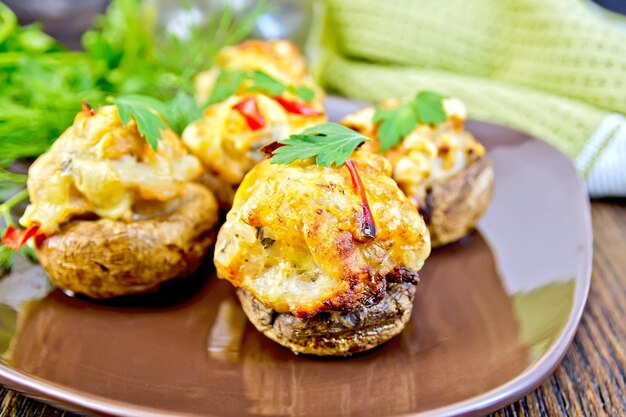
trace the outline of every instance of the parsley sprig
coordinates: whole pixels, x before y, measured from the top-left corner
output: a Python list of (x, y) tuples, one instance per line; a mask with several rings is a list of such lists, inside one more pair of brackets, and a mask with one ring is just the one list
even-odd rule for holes
[(258, 70), (251, 71), (231, 70), (222, 70), (217, 77), (214, 88), (206, 104), (208, 106), (224, 100), (238, 92), (243, 84), (245, 85), (245, 92), (259, 92), (273, 97), (282, 95), (287, 91), (297, 96), (306, 102), (310, 102), (315, 96), (315, 91), (309, 87), (289, 85), (282, 83), (266, 73)]
[(446, 122), (446, 115), (443, 105), (443, 96), (439, 93), (428, 91), (420, 91), (412, 100), (405, 103), (396, 108), (390, 109), (377, 107), (373, 120), (378, 126), (377, 134), (380, 140), (381, 151), (384, 152), (394, 147), (398, 144), (419, 124), (426, 124), (437, 125)]
[(163, 117), (169, 112), (164, 103), (151, 97), (136, 95), (126, 95), (113, 100), (118, 110), (120, 121), (126, 126), (133, 117), (136, 122), (139, 133), (147, 140), (152, 149), (156, 150), (161, 136), (160, 130), (166, 129), (166, 124)]
[(357, 147), (370, 139), (353, 130), (336, 123), (324, 123), (304, 130), (301, 134), (292, 135), (288, 138), (278, 142), (281, 146), (273, 151), (273, 157), (270, 163), (277, 164), (288, 164), (297, 160), (305, 160), (312, 157), (315, 157), (316, 164), (320, 166), (339, 166), (343, 165)]
[(179, 134), (181, 134), (185, 127), (195, 120), (201, 117), (202, 110), (191, 96), (183, 91), (179, 91), (173, 100), (165, 103), (152, 97), (140, 95), (127, 95), (118, 97), (112, 100), (117, 107), (121, 122), (126, 125), (130, 122), (131, 118), (135, 120), (139, 132), (146, 140), (155, 151), (158, 145), (158, 141), (161, 137), (160, 130), (170, 128)]

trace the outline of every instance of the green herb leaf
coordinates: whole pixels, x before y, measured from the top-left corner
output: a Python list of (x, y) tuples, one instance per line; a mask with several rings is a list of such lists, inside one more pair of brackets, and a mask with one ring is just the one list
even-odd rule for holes
[(356, 131), (335, 123), (324, 123), (304, 130), (301, 134), (293, 135), (286, 139), (279, 141), (279, 144), (285, 145), (276, 149), (273, 153), (272, 164), (288, 164), (296, 160), (305, 160), (312, 157), (316, 157), (316, 164), (320, 166), (343, 165), (357, 147), (369, 139)]
[(148, 142), (155, 151), (158, 145), (158, 141), (161, 137), (160, 130), (167, 128), (162, 116), (167, 113), (167, 107), (161, 102), (153, 98), (139, 95), (129, 95), (116, 98), (114, 102), (118, 109), (120, 119), (123, 124), (127, 125), (132, 117), (136, 121), (139, 132)]
[(420, 123), (427, 124), (441, 124), (445, 122), (447, 118), (443, 105), (443, 101), (444, 97), (442, 95), (435, 92), (427, 91), (421, 91), (416, 95), (415, 99), (411, 102), (418, 118)]
[(377, 107), (372, 121), (378, 124), (377, 134), (380, 140), (381, 147), (381, 151), (385, 152), (399, 144), (415, 127), (419, 123), (437, 125), (445, 122), (447, 118), (443, 105), (443, 96), (437, 93), (428, 91), (423, 91), (416, 94), (414, 99), (395, 108), (391, 109)]
[(9, 199), (13, 195), (17, 192), (15, 191), (23, 188), (26, 184), (27, 178), (27, 174), (20, 174), (9, 171), (4, 168), (0, 166), (0, 201), (4, 201)]
[(215, 85), (205, 106), (208, 106), (220, 102), (237, 93), (240, 89), (242, 84), (245, 82), (245, 92), (259, 92), (268, 96), (273, 97), (282, 95), (285, 91), (289, 91), (305, 101), (310, 102), (315, 96), (315, 90), (304, 86), (298, 86), (286, 85), (264, 72), (258, 70), (247, 72), (236, 70), (222, 70), (215, 81)]
[(25, 185), (27, 180), (27, 174), (15, 173), (10, 171), (0, 166), (0, 188), (6, 185), (13, 187)]
[[(0, 224), (4, 225), (4, 227), (0, 232), (0, 240), (3, 238), (9, 225), (14, 226), (15, 222), (12, 216), (11, 210), (27, 199), (29, 195), (27, 190), (24, 189), (16, 193), (12, 193), (10, 196), (4, 203), (0, 204)], [(0, 243), (0, 276), (11, 268), (13, 264), (15, 251), (10, 248), (5, 246)], [(28, 250), (21, 250), (16, 252), (32, 260), (32, 256), (36, 256), (32, 250), (28, 254)]]
[(387, 109), (377, 108), (374, 117), (374, 122), (380, 123), (377, 133), (380, 140), (381, 151), (385, 152), (395, 146), (414, 129), (417, 123), (414, 112), (410, 105), (405, 104), (396, 109)]
[(17, 25), (17, 18), (15, 14), (4, 3), (0, 3), (0, 43), (2, 43), (14, 32)]
[(286, 86), (274, 78), (267, 74), (259, 70), (251, 72), (249, 76), (253, 84), (246, 90), (251, 91), (259, 91), (265, 93), (270, 96), (278, 96), (284, 93)]
[(315, 96), (315, 92), (313, 89), (303, 86), (299, 86), (295, 88), (295, 94), (300, 98), (307, 102), (308, 102), (312, 101)]
[[(13, 257), (14, 251), (6, 246), (0, 245), (0, 277), (7, 271), (11, 269), (13, 262)], [(4, 230), (0, 232), (0, 236), (3, 236), (6, 231)]]
[(222, 101), (235, 94), (246, 77), (246, 73), (242, 71), (230, 71), (222, 70), (215, 81), (215, 85), (205, 106), (208, 106)]
[(175, 98), (168, 104), (169, 108), (167, 115), (168, 124), (174, 131), (180, 135), (185, 128), (192, 122), (200, 118), (202, 114), (202, 111), (192, 96), (180, 90), (177, 94)]
[(18, 252), (25, 258), (34, 263), (38, 262), (38, 258), (36, 253), (34, 249), (27, 244), (20, 248)]

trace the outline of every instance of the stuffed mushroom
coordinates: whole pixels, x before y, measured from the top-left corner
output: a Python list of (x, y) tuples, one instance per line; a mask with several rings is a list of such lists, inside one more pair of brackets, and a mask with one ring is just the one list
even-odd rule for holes
[(162, 282), (190, 274), (198, 267), (214, 239), (218, 216), (216, 199), (206, 188), (193, 182), (204, 170), (197, 158), (189, 154), (184, 145), (172, 130), (162, 130), (157, 150), (153, 150), (139, 132), (133, 118), (127, 125), (121, 124), (116, 106), (104, 106), (95, 111), (85, 105), (83, 112), (77, 114), (73, 125), (65, 131), (46, 153), (39, 157), (29, 169), (28, 186), (31, 202), (19, 222), (27, 229), (21, 232), (21, 241), (34, 237), (36, 252), (42, 265), (53, 283), (64, 290), (100, 299), (155, 290)]
[(259, 164), (248, 173), (237, 191), (232, 209), (218, 235), (214, 257), (218, 277), (229, 281), (238, 288), (238, 295), (245, 312), (257, 329), (273, 340), (297, 353), (327, 356), (344, 356), (373, 348), (401, 332), (411, 315), (418, 273), (430, 251), (429, 234), (422, 218), (391, 177), (391, 166), (387, 159), (360, 148), (341, 166), (318, 166), (313, 158), (286, 164), (276, 164), (270, 159)]
[(199, 102), (209, 104), (201, 118), (187, 127), (182, 136), (183, 140), (194, 154), (202, 161), (207, 171), (202, 181), (215, 193), (223, 209), (228, 210), (231, 206), (235, 191), (247, 172), (262, 159), (258, 149), (269, 143), (285, 137), (326, 120), (323, 104), (323, 92), (313, 82), (308, 74), (304, 58), (292, 42), (281, 41), (249, 41), (237, 46), (225, 49), (219, 54), (215, 68), (199, 76), (197, 80)]
[[(464, 127), (466, 116), (466, 108), (459, 99), (445, 98), (441, 103), (444, 120), (440, 123), (425, 123), (418, 120), (413, 128), (405, 133), (401, 141), (389, 149), (384, 150), (383, 154), (393, 167), (393, 178), (424, 217), (428, 226), (433, 246), (441, 246), (455, 241), (470, 233), (487, 210), (492, 195), (494, 180), (493, 170), (484, 148)], [(405, 104), (402, 100), (389, 99), (380, 103), (378, 107), (367, 107), (343, 118), (341, 123), (373, 139), (367, 145), (374, 151), (381, 152), (381, 125), (377, 117), (378, 112), (395, 111)]]
[(210, 97), (215, 87), (221, 71), (261, 71), (284, 84), (292, 86), (305, 86), (314, 90), (319, 99), (323, 99), (323, 92), (313, 80), (308, 70), (308, 66), (305, 58), (295, 43), (291, 41), (282, 39), (274, 40), (256, 40), (252, 39), (235, 46), (223, 48), (217, 56), (215, 67), (197, 75), (194, 81), (198, 99), (201, 103), (205, 103)]

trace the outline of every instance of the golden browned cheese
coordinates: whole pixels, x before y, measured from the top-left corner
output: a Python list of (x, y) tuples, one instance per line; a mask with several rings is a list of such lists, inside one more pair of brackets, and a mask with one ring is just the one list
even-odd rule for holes
[[(393, 178), (409, 198), (419, 207), (423, 205), (428, 191), (434, 184), (450, 178), (467, 166), (484, 155), (485, 149), (470, 133), (464, 130), (464, 124), (466, 117), (466, 111), (462, 102), (456, 99), (444, 99), (444, 109), (448, 117), (447, 121), (439, 126), (419, 125), (403, 139), (399, 145), (387, 151), (384, 155), (391, 163), (393, 167)], [(374, 151), (379, 151), (379, 140), (376, 134), (377, 127), (373, 120), (375, 112), (375, 107), (368, 107), (344, 117), (341, 123), (373, 139), (365, 145)], [(398, 107), (401, 101), (396, 99), (389, 99), (380, 103), (380, 107), (389, 108)]]
[[(251, 81), (245, 79), (236, 95), (209, 107), (204, 112), (203, 117), (188, 126), (182, 136), (184, 141), (194, 154), (199, 157), (208, 171), (201, 181), (214, 192), (224, 209), (230, 208), (235, 190), (247, 172), (263, 158), (257, 150), (267, 144), (326, 121), (326, 116), (323, 104), (324, 93), (315, 83), (308, 72), (305, 58), (293, 42), (284, 40), (265, 41), (251, 40), (239, 45), (223, 49), (218, 55), (215, 67), (198, 75), (195, 80), (197, 100), (204, 104), (209, 98), (221, 70), (262, 71), (289, 87), (306, 87), (314, 91), (315, 95), (311, 102), (306, 102), (289, 89), (281, 93), (281, 99), (312, 109), (314, 114), (303, 115), (288, 111), (276, 98), (258, 93), (246, 93)], [(251, 96), (254, 100), (265, 125), (259, 129), (253, 129), (247, 124), (246, 119), (233, 107)]]
[(29, 169), (28, 186), (31, 202), (20, 221), (23, 226), (29, 226), (33, 221), (41, 224), (40, 231), (48, 235), (57, 231), (60, 225), (76, 217), (90, 215), (113, 220), (131, 221), (134, 215), (168, 209), (168, 204), (184, 194), (186, 183), (200, 176), (204, 171), (198, 159), (190, 155), (178, 136), (171, 130), (162, 130), (157, 151), (152, 150), (148, 143), (139, 133), (133, 120), (126, 126), (122, 125), (115, 106), (102, 106), (93, 115), (83, 111), (77, 115), (72, 126), (65, 131), (46, 153), (40, 156)]
[(217, 57), (215, 67), (208, 71), (203, 72), (197, 75), (194, 81), (199, 102), (204, 104), (208, 99), (221, 69), (249, 71), (257, 70), (262, 71), (281, 82), (288, 85), (300, 86), (304, 85), (314, 89), (318, 100), (323, 100), (323, 92), (314, 82), (308, 71), (306, 60), (295, 43), (287, 40), (274, 40), (270, 41), (260, 40), (249, 40), (238, 45), (222, 49)]
[(403, 274), (415, 277), (430, 252), (429, 234), (420, 215), (391, 178), (391, 165), (382, 157), (364, 150), (358, 150), (350, 157), (362, 181), (377, 230), (373, 239), (365, 235), (362, 229), (364, 220), (363, 201), (355, 190), (348, 167), (319, 167), (312, 160), (298, 161), (288, 165), (274, 164), (267, 160), (259, 164), (247, 175), (237, 191), (233, 207), (219, 233), (214, 258), (218, 276), (246, 290), (266, 305), (279, 312), (289, 312), (301, 317), (309, 316), (321, 311), (347, 311), (384, 293), (387, 280), (396, 280)]
[[(319, 103), (311, 105), (322, 113), (318, 115), (305, 116), (289, 113), (276, 101), (262, 94), (248, 94), (239, 96), (233, 96), (206, 109), (203, 117), (187, 127), (182, 136), (185, 143), (195, 155), (199, 157), (210, 173), (214, 175), (222, 182), (232, 186), (238, 185), (242, 180), (245, 174), (257, 163), (263, 159), (262, 155), (258, 152), (259, 148), (271, 142), (286, 138), (290, 135), (300, 132), (308, 127), (324, 122), (326, 118), (323, 112), (323, 107)], [(249, 97), (253, 97), (259, 110), (266, 124), (262, 129), (252, 130), (248, 125), (245, 118), (233, 107), (240, 102)]]

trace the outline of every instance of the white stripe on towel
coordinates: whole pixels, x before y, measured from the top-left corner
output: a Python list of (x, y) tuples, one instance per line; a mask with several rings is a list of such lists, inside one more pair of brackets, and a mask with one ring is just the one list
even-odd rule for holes
[(598, 153), (600, 149), (604, 146), (606, 142), (619, 127), (619, 125), (625, 122), (626, 120), (622, 115), (613, 113), (608, 115), (597, 128), (576, 159), (575, 164), (578, 170), (583, 174), (584, 174)]
[(591, 197), (626, 196), (626, 121), (622, 121), (619, 128), (610, 141), (610, 142), (598, 157), (586, 179), (588, 191)]

